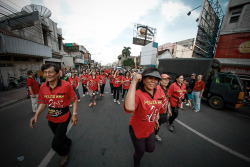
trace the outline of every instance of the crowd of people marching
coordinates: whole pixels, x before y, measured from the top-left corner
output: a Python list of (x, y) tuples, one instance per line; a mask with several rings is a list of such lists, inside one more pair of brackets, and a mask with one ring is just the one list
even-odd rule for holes
[[(111, 94), (115, 103), (120, 104), (120, 92), (121, 94), (121, 101), (123, 101), (123, 109), (128, 113), (132, 113), (129, 124), (129, 132), (135, 151), (133, 155), (135, 167), (139, 167), (144, 152), (153, 152), (155, 148), (155, 141), (162, 142), (159, 134), (160, 127), (163, 123), (167, 123), (169, 131), (174, 132), (174, 121), (177, 117), (179, 108), (183, 109), (183, 104), (186, 99), (186, 105), (190, 107), (197, 113), (200, 109), (200, 102), (205, 85), (202, 79), (202, 75), (199, 75), (196, 81), (196, 74), (192, 73), (190, 81), (185, 80), (183, 75), (177, 75), (174, 81), (170, 83), (171, 77), (165, 73), (161, 74), (156, 68), (147, 68), (140, 74), (136, 72), (110, 69), (83, 69), (80, 74), (73, 70), (67, 73), (54, 64), (46, 64), (41, 67), (46, 81), (39, 87), (34, 78), (33, 71), (28, 71), (29, 78), (27, 80), (27, 84), (31, 98), (33, 111), (35, 114), (30, 121), (31, 128), (34, 128), (34, 123), (36, 123), (39, 116), (48, 105), (48, 111), (47, 118), (51, 129), (54, 134), (52, 143), (52, 147), (61, 157), (61, 165), (65, 165), (68, 160), (68, 155), (72, 141), (66, 135), (67, 127), (70, 121), (75, 125), (77, 124), (77, 102), (80, 102), (79, 87), (81, 84), (83, 92), (83, 97), (89, 96), (89, 107), (97, 105), (97, 96), (104, 97), (104, 91), (107, 79), (111, 89)], [(70, 107), (74, 107), (71, 114)], [(36, 104), (39, 103), (38, 109)]]

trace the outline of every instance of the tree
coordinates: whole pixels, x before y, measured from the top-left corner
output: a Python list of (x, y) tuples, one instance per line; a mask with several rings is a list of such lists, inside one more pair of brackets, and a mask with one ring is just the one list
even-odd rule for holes
[(122, 51), (122, 53), (123, 57), (127, 57), (126, 58), (130, 56), (131, 52), (130, 49), (132, 48), (128, 47), (124, 47)]
[(127, 58), (129, 59), (124, 60), (122, 63), (124, 67), (128, 67), (133, 68), (135, 67), (134, 62), (135, 61), (131, 58)]

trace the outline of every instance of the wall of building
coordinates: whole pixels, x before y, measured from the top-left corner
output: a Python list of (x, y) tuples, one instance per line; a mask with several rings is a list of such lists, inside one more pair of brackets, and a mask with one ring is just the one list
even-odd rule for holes
[(173, 56), (176, 58), (192, 58), (193, 50), (188, 47), (183, 46), (181, 45), (177, 45), (176, 43)]
[[(8, 78), (10, 77), (14, 77), (19, 79), (21, 76), (25, 78), (27, 78), (27, 72), (28, 70), (32, 70), (33, 72), (37, 72), (42, 69), (41, 68), (43, 61), (42, 63), (42, 59), (36, 58), (26, 57), (28, 56), (18, 57), (13, 55), (3, 56), (5, 55), (1, 56), (0, 71), (0, 85), (2, 85), (5, 87), (9, 86), (8, 85)], [(4, 57), (9, 57), (8, 59), (4, 59)]]
[(221, 29), (220, 35), (223, 35), (235, 33), (240, 33), (245, 32), (250, 30), (250, 0), (230, 0), (223, 22)]

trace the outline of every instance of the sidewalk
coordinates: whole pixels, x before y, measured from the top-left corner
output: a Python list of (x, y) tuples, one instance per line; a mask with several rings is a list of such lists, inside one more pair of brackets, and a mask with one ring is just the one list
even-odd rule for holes
[(26, 99), (27, 99), (27, 92), (26, 87), (21, 87), (23, 88), (10, 89), (12, 90), (4, 91), (0, 91), (0, 109), (5, 107), (6, 106), (14, 103), (21, 100)]

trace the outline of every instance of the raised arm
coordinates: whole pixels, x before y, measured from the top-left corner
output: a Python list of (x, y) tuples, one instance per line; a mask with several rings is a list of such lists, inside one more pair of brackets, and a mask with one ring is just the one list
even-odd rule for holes
[(135, 99), (136, 85), (140, 80), (141, 82), (142, 77), (141, 75), (136, 73), (136, 75), (135, 73), (129, 89), (124, 103), (126, 104), (124, 105), (126, 110), (130, 112), (133, 112), (135, 109)]

